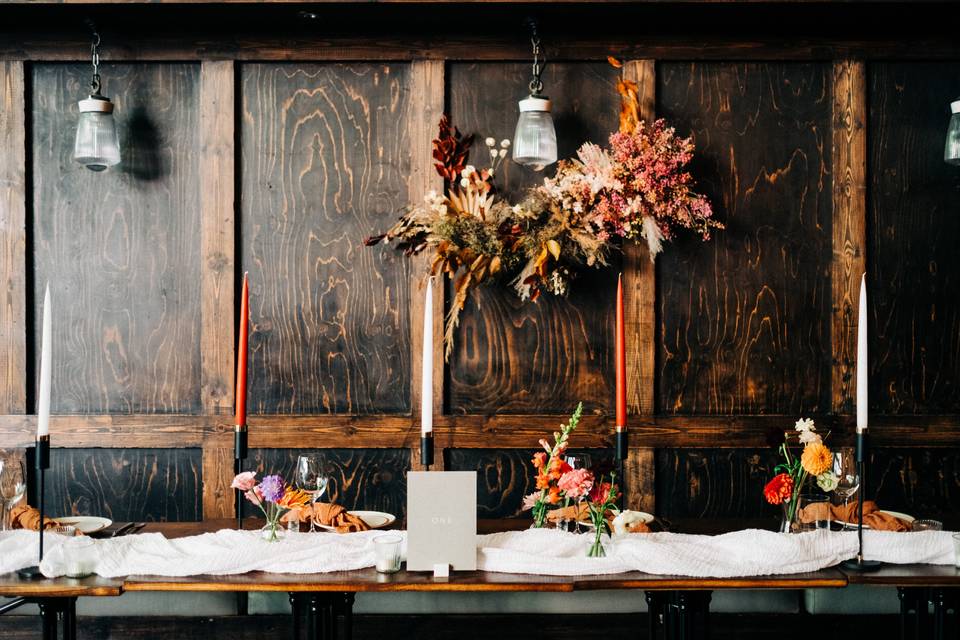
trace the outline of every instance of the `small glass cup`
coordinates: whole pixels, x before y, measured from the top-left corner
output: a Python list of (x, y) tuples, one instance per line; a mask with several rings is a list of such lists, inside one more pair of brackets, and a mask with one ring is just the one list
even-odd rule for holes
[(377, 572), (386, 574), (399, 572), (401, 565), (401, 553), (402, 537), (397, 534), (386, 534), (375, 537), (373, 541), (375, 551), (376, 565)]
[(955, 566), (960, 569), (960, 532), (952, 534), (955, 552)]
[(912, 530), (915, 532), (922, 531), (942, 531), (943, 527), (942, 522), (931, 519), (920, 519), (913, 522)]
[(830, 531), (831, 513), (831, 502), (829, 496), (821, 494), (801, 494), (798, 499), (797, 509), (800, 517), (797, 518), (799, 531), (825, 530)]
[(94, 541), (87, 536), (69, 538), (63, 544), (62, 548), (64, 556), (66, 578), (82, 578), (93, 574), (96, 561), (96, 551)]

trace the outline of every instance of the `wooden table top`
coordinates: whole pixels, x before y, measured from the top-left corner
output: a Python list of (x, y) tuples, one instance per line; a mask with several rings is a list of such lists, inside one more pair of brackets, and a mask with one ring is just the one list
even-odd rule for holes
[[(544, 576), (482, 572), (453, 572), (450, 578), (435, 578), (428, 572), (401, 572), (389, 575), (379, 574), (372, 568), (355, 571), (300, 575), (257, 572), (231, 576), (197, 576), (177, 578), (157, 576), (130, 576), (124, 579), (108, 579), (93, 577), (81, 580), (65, 579), (26, 581), (13, 574), (0, 575), (0, 594), (10, 596), (114, 596), (126, 591), (178, 591), (385, 592), (389, 591), (564, 592), (612, 589), (663, 590), (776, 589), (839, 588), (851, 583), (879, 585), (960, 587), (960, 570), (953, 567), (925, 565), (896, 566), (890, 565), (873, 574), (846, 573), (836, 568), (801, 574), (731, 578), (693, 578), (681, 576), (656, 575), (637, 572), (609, 575), (583, 576)], [(777, 524), (773, 521), (696, 520), (672, 523), (671, 530), (692, 533), (715, 534), (748, 527), (771, 528)], [(236, 526), (235, 521), (224, 519), (200, 522), (150, 523), (143, 532), (159, 532), (173, 539)], [(480, 520), (477, 527), (480, 533), (522, 529), (530, 526), (527, 520)], [(261, 523), (251, 519), (245, 522), (245, 528), (256, 528)]]

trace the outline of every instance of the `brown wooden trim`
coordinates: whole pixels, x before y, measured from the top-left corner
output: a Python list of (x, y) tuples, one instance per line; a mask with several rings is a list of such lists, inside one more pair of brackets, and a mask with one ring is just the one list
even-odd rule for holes
[[(213, 34), (185, 38), (183, 34), (155, 35), (133, 39), (117, 37), (110, 42), (108, 62), (133, 62), (223, 60), (274, 62), (295, 60), (326, 61), (356, 60), (383, 61), (437, 60), (526, 61), (529, 57), (529, 44), (519, 37), (494, 34), (447, 38), (416, 35), (409, 37), (387, 37), (372, 35), (361, 37), (318, 35), (280, 38), (253, 33)], [(598, 33), (595, 38), (561, 38), (550, 45), (553, 62), (584, 60), (601, 61), (613, 52), (626, 59), (687, 60), (764, 60), (903, 59), (951, 59), (960, 57), (960, 42), (926, 37), (882, 41), (793, 38), (711, 39), (666, 35), (637, 38), (607, 37)], [(84, 52), (89, 50), (89, 42), (70, 34), (18, 34), (14, 36), (0, 32), (0, 60), (21, 60), (63, 62), (85, 62)]]
[[(628, 414), (650, 418), (655, 412), (656, 320), (656, 282), (654, 265), (646, 249), (634, 243), (624, 245), (623, 266), (624, 308), (627, 348), (627, 392)], [(655, 513), (655, 450), (648, 448), (630, 448), (623, 470), (624, 497), (627, 508)], [(655, 119), (656, 70), (654, 59), (626, 61), (623, 71), (624, 78), (637, 84), (640, 103), (640, 117), (648, 122)]]
[(233, 449), (222, 448), (204, 447), (202, 457), (202, 472), (203, 492), (202, 499), (204, 519), (230, 518), (235, 512), (235, 492), (229, 487), (234, 471)]
[[(436, 135), (435, 129), (444, 109), (445, 64), (440, 60), (417, 60), (412, 63), (410, 74), (411, 108), (409, 133), (411, 156), (411, 172), (408, 197), (411, 203), (421, 202), (429, 190), (441, 190), (444, 184), (432, 165), (432, 141)], [(411, 261), (410, 289), (411, 365), (411, 429), (419, 434), (421, 411), (423, 325), (426, 277), (431, 256), (421, 255)], [(434, 356), (433, 379), (433, 414), (435, 423), (443, 411), (444, 385), (443, 334), (444, 280), (441, 276), (433, 284), (433, 350)], [(413, 446), (411, 460), (413, 469), (421, 469), (419, 446)], [(442, 451), (436, 451), (436, 468), (442, 468)]]
[(25, 223), (26, 201), (25, 83), (23, 62), (0, 62), (0, 285), (3, 294), (0, 300), (0, 412), (9, 414), (22, 413), (26, 410), (26, 297)]
[(200, 115), (201, 157), (200, 182), (203, 186), (201, 197), (201, 395), (204, 412), (213, 414), (229, 412), (233, 405), (233, 387), (235, 363), (234, 294), (235, 283), (234, 142), (234, 64), (229, 61), (206, 61), (201, 64)]
[[(231, 448), (234, 436), (231, 416), (173, 415), (53, 415), (50, 421), (54, 447), (83, 448)], [(263, 415), (249, 417), (251, 448), (419, 448), (419, 430), (411, 429), (409, 416), (301, 416)], [(755, 415), (751, 416), (697, 416), (635, 417), (630, 424), (630, 443), (637, 449), (663, 447), (719, 448), (766, 447), (771, 430), (792, 430), (796, 415)], [(437, 453), (446, 448), (536, 448), (538, 440), (555, 429), (566, 417), (558, 415), (444, 416), (435, 422), (435, 443)], [(960, 415), (916, 416), (876, 416), (872, 419), (871, 442), (879, 447), (956, 447), (960, 441)], [(0, 448), (27, 447), (34, 441), (37, 418), (33, 415), (0, 415)], [(603, 416), (586, 416), (574, 436), (576, 447), (599, 448), (612, 446), (613, 421)], [(830, 430), (830, 444), (850, 444), (853, 440), (855, 419), (851, 416), (812, 415), (821, 430)]]
[(867, 114), (866, 68), (863, 62), (844, 60), (833, 63), (833, 130), (832, 134), (833, 198), (832, 240), (833, 252), (831, 271), (832, 293), (832, 410), (836, 412), (852, 412), (855, 393), (857, 329), (860, 279), (866, 268), (866, 138), (865, 125)]

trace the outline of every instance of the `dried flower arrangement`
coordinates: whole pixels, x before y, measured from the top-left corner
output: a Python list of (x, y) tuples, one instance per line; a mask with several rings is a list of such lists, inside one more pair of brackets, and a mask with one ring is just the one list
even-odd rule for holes
[(512, 283), (521, 299), (536, 300), (543, 291), (564, 296), (578, 269), (608, 265), (609, 256), (622, 241), (646, 242), (651, 260), (684, 228), (708, 241), (712, 229), (724, 227), (714, 219), (710, 202), (693, 189), (693, 178), (686, 168), (695, 148), (690, 138), (681, 138), (661, 119), (649, 125), (639, 119), (637, 84), (622, 79), (617, 84), (621, 98), (620, 129), (610, 136), (608, 148), (585, 142), (574, 159), (559, 161), (556, 175), (529, 189), (519, 203), (513, 205), (497, 195), (494, 178), (511, 142), (485, 139), (490, 166), (480, 169), (468, 163), (474, 136), (463, 136), (445, 115), (440, 121), (438, 138), (433, 141), (435, 167), (446, 182), (445, 193), (428, 192), (423, 204), (410, 206), (392, 229), (366, 239), (367, 246), (396, 240), (396, 248), (411, 256), (428, 249), (434, 252), (430, 274), (446, 273), (454, 282), (454, 297), (450, 304), (445, 333), (446, 357), (451, 352), (455, 327), (472, 290), (481, 284), (498, 278)]

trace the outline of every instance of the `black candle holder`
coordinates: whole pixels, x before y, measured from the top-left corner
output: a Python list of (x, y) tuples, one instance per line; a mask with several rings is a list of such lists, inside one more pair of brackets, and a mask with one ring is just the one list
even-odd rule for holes
[(421, 463), (426, 470), (430, 471), (430, 466), (434, 464), (434, 441), (432, 432), (428, 432), (421, 435)]
[(621, 462), (627, 459), (628, 455), (628, 433), (626, 427), (622, 426), (615, 426), (616, 442), (615, 441), (616, 450), (616, 459)]
[(860, 488), (858, 492), (858, 506), (857, 510), (858, 518), (857, 530), (858, 534), (858, 552), (856, 558), (843, 562), (841, 566), (844, 570), (863, 573), (878, 571), (882, 565), (881, 561), (865, 560), (863, 556), (863, 509), (866, 480), (868, 438), (866, 429), (857, 431), (856, 454), (857, 471), (860, 478)]
[[(234, 470), (236, 475), (243, 471), (243, 463), (248, 454), (248, 433), (245, 425), (235, 425), (235, 461)], [(236, 489), (235, 510), (238, 531), (242, 529), (243, 513), (243, 492)]]
[(43, 577), (39, 566), (43, 558), (44, 526), (44, 514), (45, 472), (50, 466), (50, 439), (49, 435), (37, 437), (34, 460), (37, 480), (38, 484), (37, 499), (39, 515), (39, 526), (38, 561), (37, 565), (24, 568), (17, 572), (20, 577), (26, 579), (38, 579)]

